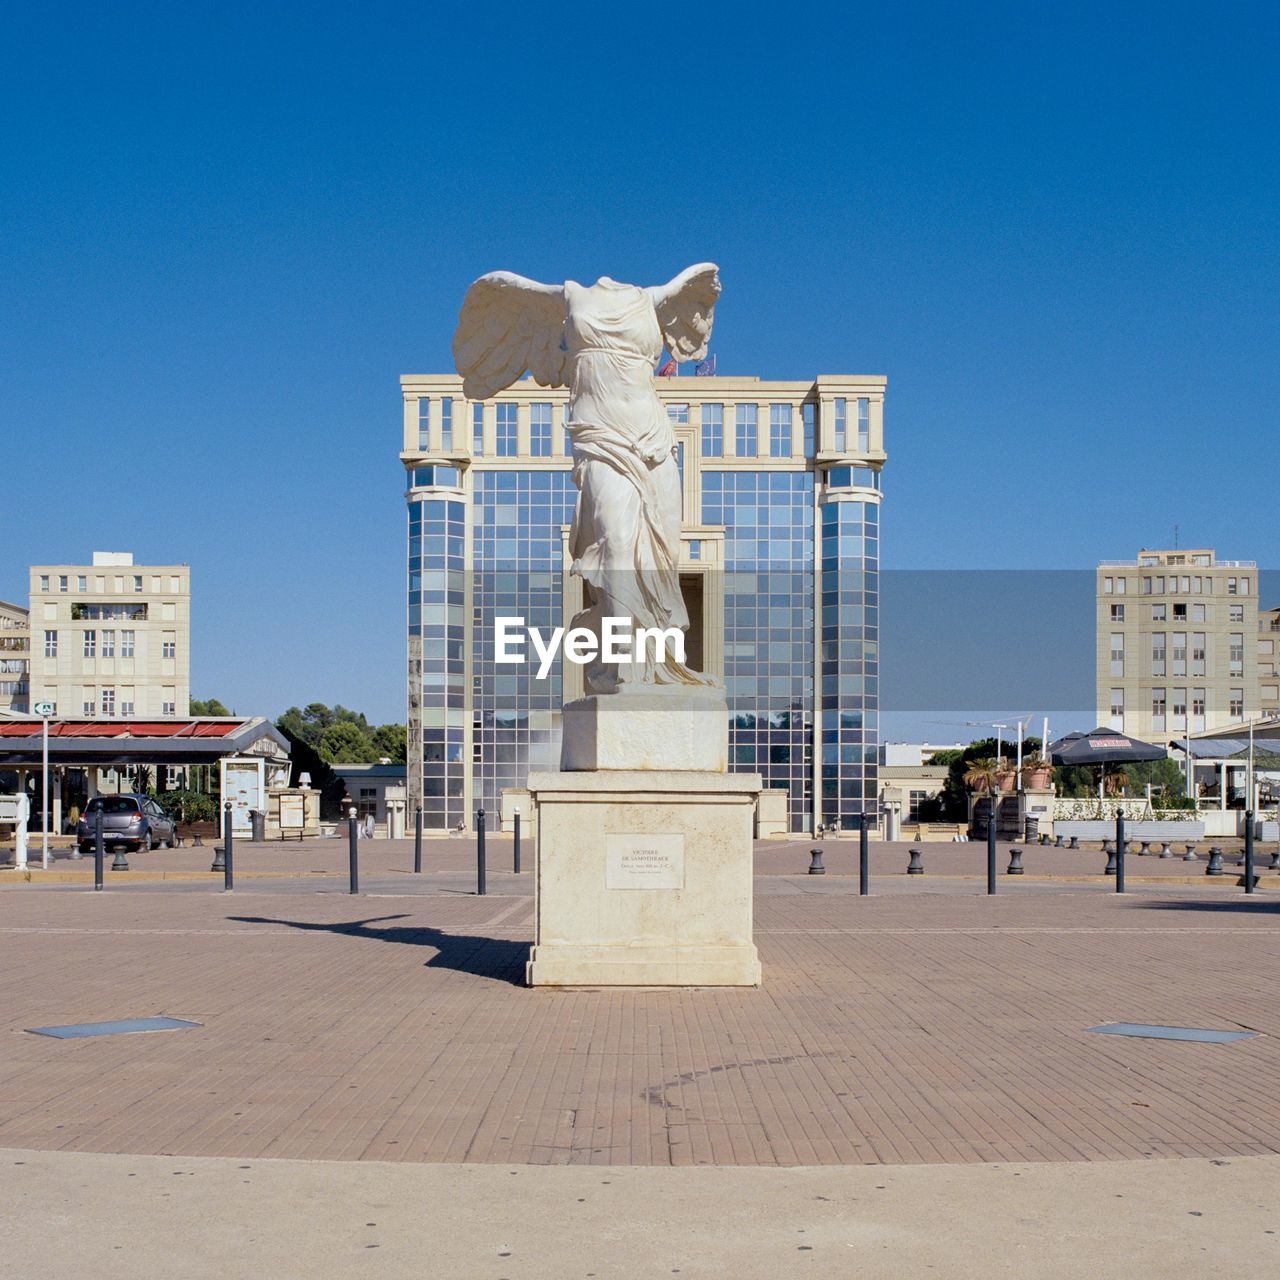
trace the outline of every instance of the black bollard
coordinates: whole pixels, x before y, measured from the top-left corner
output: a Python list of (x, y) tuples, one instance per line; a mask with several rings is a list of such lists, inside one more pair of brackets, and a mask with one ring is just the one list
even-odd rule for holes
[(858, 816), (859, 834), (859, 896), (867, 896), (869, 892), (869, 850), (868, 846), (869, 838), (865, 812), (860, 812)]
[(1243, 888), (1248, 895), (1254, 893), (1256, 888), (1256, 878), (1254, 872), (1254, 814), (1252, 810), (1247, 810), (1245, 814), (1245, 831)]
[(1280, 846), (1278, 846), (1271, 856), (1271, 860), (1266, 869), (1275, 871), (1280, 869)]
[(1060, 834), (1056, 834), (1054, 838), (1054, 847), (1060, 848), (1063, 847), (1063, 836)]
[(125, 854), (123, 845), (117, 845), (116, 850), (111, 867), (112, 871), (129, 871), (129, 866)]
[(1078, 837), (1074, 835), (1070, 837), (1068, 848), (1073, 849), (1079, 849)]
[(997, 891), (996, 868), (996, 836), (995, 813), (993, 805), (992, 813), (987, 825), (987, 896), (995, 895)]
[(1124, 832), (1124, 817), (1123, 810), (1118, 807), (1116, 814), (1116, 893), (1125, 893), (1125, 857), (1127, 850), (1127, 843)]
[(810, 849), (811, 861), (808, 870), (808, 875), (825, 875), (825, 867), (822, 860), (822, 854), (819, 848), (815, 847)]
[(1195, 843), (1187, 843), (1185, 847), (1186, 851), (1182, 860), (1187, 861), (1198, 861)]
[(1206, 868), (1205, 876), (1220, 876), (1224, 874), (1222, 864), (1222, 851), (1220, 847), (1214, 846), (1210, 846), (1208, 861)]
[(233, 864), (233, 844), (234, 840), (232, 818), (232, 805), (230, 801), (225, 804), (224, 821), (224, 833), (223, 844), (225, 853), (224, 864), (224, 892), (232, 892), (234, 887)]
[(348, 816), (349, 854), (349, 895), (359, 895), (358, 838), (358, 820), (354, 813)]
[(1139, 856), (1148, 856), (1150, 851), (1149, 845), (1151, 845), (1149, 841), (1144, 839), (1140, 843)]
[(1006, 874), (1009, 875), (1024, 875), (1024, 870), (1022, 863), (1022, 851), (1015, 847), (1010, 849), (1010, 862)]
[(924, 870), (921, 857), (921, 849), (914, 847), (909, 850), (910, 855), (909, 864), (906, 872), (910, 875), (920, 875), (924, 874)]
[(521, 814), (517, 811), (514, 816), (513, 871), (516, 875), (521, 873)]
[(415, 818), (414, 874), (420, 874), (422, 870), (422, 809), (420, 805), (416, 807)]
[(478, 808), (477, 816), (477, 895), (482, 896), (486, 895), (486, 859), (485, 836), (485, 812), (483, 808)]
[(1170, 844), (1166, 841), (1162, 841), (1159, 857), (1163, 859), (1171, 858), (1173, 856)]
[(1104, 875), (1113, 876), (1116, 874), (1116, 855), (1110, 841), (1104, 842), (1104, 849), (1107, 853), (1108, 857), (1104, 871)]
[(103, 887), (104, 837), (103, 832), (104, 815), (101, 808), (96, 813), (94, 854), (95, 891), (101, 891)]

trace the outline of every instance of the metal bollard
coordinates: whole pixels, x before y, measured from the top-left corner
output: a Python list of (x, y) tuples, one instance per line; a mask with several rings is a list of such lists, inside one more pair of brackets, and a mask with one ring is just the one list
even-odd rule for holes
[(1150, 851), (1150, 842), (1145, 839), (1140, 841), (1140, 847), (1138, 856), (1148, 856)]
[(1006, 872), (1007, 875), (1020, 875), (1024, 874), (1024, 869), (1022, 863), (1022, 851), (1015, 847), (1010, 849), (1010, 862)]
[(418, 805), (415, 812), (415, 819), (414, 874), (420, 874), (422, 869), (422, 822), (423, 818), (421, 805)]
[(359, 895), (358, 837), (358, 820), (354, 813), (348, 817), (349, 837), (349, 895)]
[(103, 835), (104, 814), (100, 808), (96, 815), (94, 851), (94, 857), (95, 891), (102, 891), (103, 885), (104, 833)]
[(1074, 835), (1070, 837), (1070, 839), (1068, 847), (1073, 850), (1079, 848), (1078, 837)]
[(987, 825), (987, 896), (995, 895), (997, 891), (996, 878), (996, 830), (995, 811), (993, 806), (992, 813)]
[(224, 892), (232, 892), (234, 887), (233, 864), (233, 854), (234, 838), (232, 816), (232, 802), (227, 802), (225, 806), (223, 847), (225, 852), (224, 867)]
[(193, 847), (203, 847), (203, 839), (202, 834), (196, 833), (193, 839)]
[(1256, 877), (1254, 873), (1255, 850), (1254, 845), (1254, 814), (1252, 810), (1247, 810), (1245, 814), (1245, 833), (1243, 879), (1243, 886), (1246, 894), (1253, 894), (1256, 889)]
[(1063, 843), (1064, 837), (1060, 834), (1056, 834), (1054, 840), (1054, 847), (1060, 848), (1063, 847)]
[(1111, 843), (1108, 841), (1103, 843), (1108, 856), (1107, 862), (1104, 871), (1104, 875), (1111, 876), (1115, 876), (1117, 864), (1115, 850), (1111, 847)]
[(520, 875), (521, 869), (521, 814), (517, 811), (514, 815), (513, 872)]
[(1039, 836), (1039, 844), (1043, 847), (1050, 844), (1050, 838), (1048, 833), (1042, 832)]
[(1211, 846), (1209, 850), (1209, 857), (1205, 872), (1206, 876), (1220, 876), (1224, 874), (1222, 864), (1222, 851), (1220, 847), (1215, 846)]
[(808, 870), (808, 875), (825, 875), (825, 867), (822, 860), (822, 854), (819, 848), (815, 847), (810, 850), (811, 860)]
[(858, 813), (859, 834), (859, 896), (867, 896), (869, 892), (869, 851), (868, 846), (869, 834), (867, 828), (865, 812)]
[(921, 850), (914, 847), (910, 849), (910, 858), (907, 870), (907, 874), (912, 875), (920, 875), (924, 874), (924, 870), (921, 857)]
[(1271, 860), (1267, 868), (1269, 870), (1280, 870), (1280, 846), (1278, 846), (1271, 856)]
[(485, 812), (483, 808), (478, 808), (477, 816), (477, 895), (482, 896), (486, 895), (486, 860), (485, 837)]
[(111, 867), (112, 871), (128, 871), (129, 867), (123, 846), (117, 845), (116, 850)]
[(1128, 843), (1125, 837), (1124, 814), (1122, 809), (1117, 808), (1116, 817), (1116, 832), (1115, 836), (1116, 846), (1116, 893), (1125, 893), (1125, 859)]
[(1187, 861), (1198, 861), (1196, 850), (1196, 845), (1193, 843), (1187, 843), (1185, 847), (1186, 851), (1182, 860)]
[(1114, 850), (1110, 839), (1105, 839), (1102, 843), (1102, 851), (1110, 856)]
[(1166, 841), (1162, 841), (1159, 857), (1163, 859), (1171, 858), (1173, 855), (1169, 842)]

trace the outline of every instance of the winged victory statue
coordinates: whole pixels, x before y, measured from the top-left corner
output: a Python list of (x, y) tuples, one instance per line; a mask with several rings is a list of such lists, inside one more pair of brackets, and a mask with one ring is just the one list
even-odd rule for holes
[[(682, 499), (674, 433), (654, 386), (654, 370), (664, 347), (679, 361), (704, 359), (720, 289), (716, 264), (691, 265), (665, 285), (645, 288), (602, 277), (588, 287), (573, 281), (551, 286), (502, 270), (479, 277), (466, 292), (453, 342), (454, 362), (469, 400), (485, 400), (529, 373), (540, 386), (570, 388), (566, 426), (572, 449), (574, 482), (579, 491), (570, 537), (571, 571), (583, 579), (586, 608), (573, 621), (599, 635), (603, 618), (631, 618), (633, 628), (689, 628), (678, 576)], [(665, 655), (660, 660), (650, 652), (624, 664), (589, 663), (583, 675), (591, 693), (679, 691), (690, 686), (719, 687), (719, 681)]]

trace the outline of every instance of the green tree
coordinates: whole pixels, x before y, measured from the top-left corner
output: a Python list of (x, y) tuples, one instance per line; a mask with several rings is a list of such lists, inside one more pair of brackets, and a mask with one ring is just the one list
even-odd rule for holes
[(195, 716), (229, 717), (233, 714), (221, 701), (215, 698), (204, 700), (190, 699), (190, 715)]
[(394, 763), (405, 763), (407, 759), (407, 733), (405, 724), (382, 724), (372, 731), (371, 737), (379, 757), (385, 757)]
[(351, 721), (343, 720), (331, 724), (321, 733), (317, 749), (321, 757), (329, 764), (348, 763), (371, 763), (377, 760), (378, 752), (368, 734), (357, 724)]

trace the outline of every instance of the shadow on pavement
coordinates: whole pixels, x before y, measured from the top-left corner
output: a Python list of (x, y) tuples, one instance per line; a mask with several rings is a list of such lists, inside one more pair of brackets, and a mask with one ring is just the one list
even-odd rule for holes
[(398, 926), (377, 929), (370, 926), (386, 921), (409, 918), (401, 914), (345, 922), (321, 923), (260, 916), (228, 916), (229, 920), (243, 923), (281, 925), (298, 930), (320, 932), (435, 949), (436, 955), (424, 962), (426, 967), (440, 967), (518, 986), (524, 986), (524, 968), (529, 950), (529, 943), (471, 935), (450, 933), (423, 926)]
[(1135, 904), (1146, 910), (1173, 911), (1198, 911), (1220, 913), (1271, 915), (1280, 915), (1280, 899), (1271, 899), (1256, 895), (1246, 895), (1241, 888), (1239, 896), (1226, 900), (1212, 900), (1184, 898), (1139, 901)]

